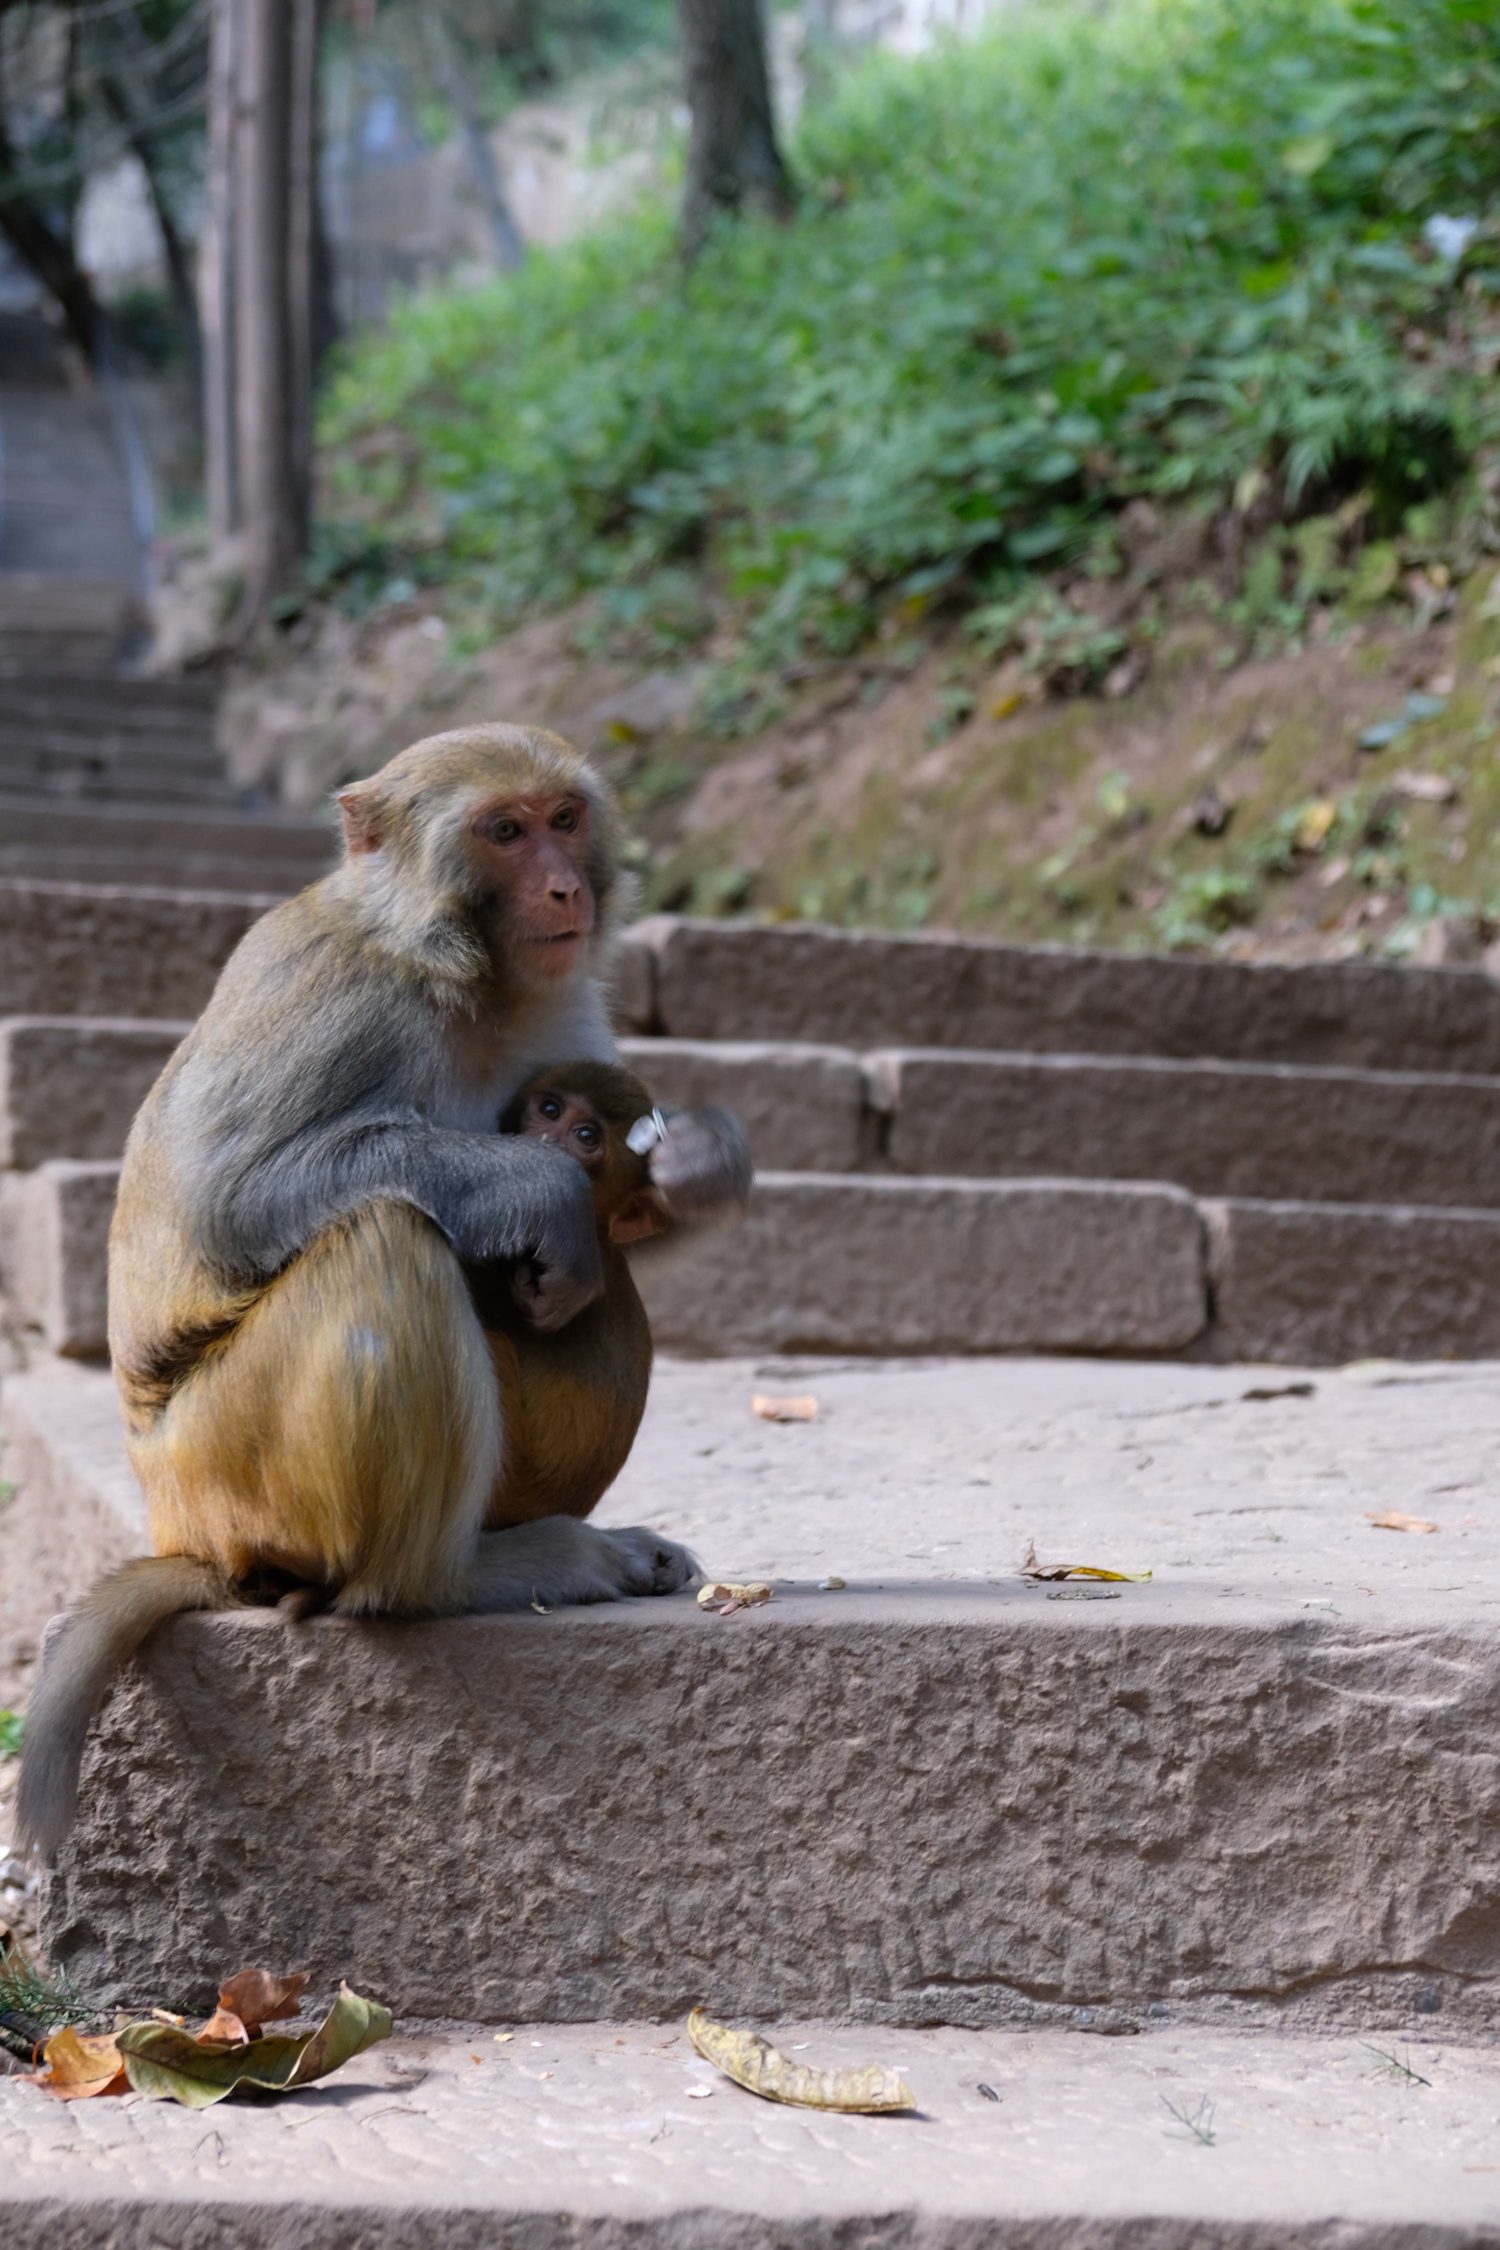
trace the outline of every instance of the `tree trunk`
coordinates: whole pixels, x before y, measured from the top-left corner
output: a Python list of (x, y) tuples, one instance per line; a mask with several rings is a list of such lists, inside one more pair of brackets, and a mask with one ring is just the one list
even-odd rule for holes
[(244, 586), (237, 627), (242, 637), (260, 625), (306, 553), (309, 532), (313, 353), (313, 296), (318, 0), (216, 0), (211, 54), (210, 197), (201, 276), (210, 508), (216, 537), (240, 536), (244, 552)]
[(143, 122), (146, 109), (138, 82), (123, 69), (119, 73), (103, 72), (99, 82), (101, 95), (141, 168), (159, 233), (171, 297), (192, 371), (198, 373), (201, 355), (197, 297), (191, 256), (168, 198), (148, 129)]
[(235, 281), (234, 238), (235, 118), (240, 22), (236, 0), (217, 0), (211, 20), (206, 211), (199, 244), (199, 310), (203, 357), (203, 403), (206, 481), (211, 535), (220, 548), (239, 532), (241, 512), (235, 408)]
[[(78, 262), (70, 235), (54, 226), (41, 204), (23, 190), (0, 184), (0, 229), (23, 264), (53, 299), (71, 336), (89, 365), (93, 364), (99, 337), (99, 308), (86, 272)], [(23, 171), (11, 139), (4, 104), (4, 86), (0, 83), (0, 183), (13, 182)]]
[(734, 214), (751, 207), (784, 219), (793, 208), (793, 187), (776, 139), (760, 0), (678, 0), (685, 92), (692, 117), (682, 221), (682, 242), (686, 256), (695, 256), (716, 213)]
[(515, 271), (525, 260), (525, 244), (505, 193), (492, 147), (473, 96), (470, 81), (449, 20), (441, 8), (433, 7), (425, 18), (429, 48), (438, 80), (458, 123), (468, 165), (488, 221), (497, 264), (502, 271)]

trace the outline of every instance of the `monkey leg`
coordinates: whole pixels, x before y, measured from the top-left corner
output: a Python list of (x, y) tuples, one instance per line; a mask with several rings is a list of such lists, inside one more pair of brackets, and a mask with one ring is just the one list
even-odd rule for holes
[(213, 1559), (236, 1581), (257, 1567), (281, 1570), (310, 1585), (335, 1588), (341, 1612), (395, 1614), (455, 1610), (466, 1603), (475, 1545), (500, 1457), (500, 1410), (492, 1362), (458, 1262), (438, 1229), (407, 1205), (379, 1201), (320, 1232), (178, 1388), (150, 1432), (132, 1441), (132, 1459), (147, 1495), (155, 1547)]

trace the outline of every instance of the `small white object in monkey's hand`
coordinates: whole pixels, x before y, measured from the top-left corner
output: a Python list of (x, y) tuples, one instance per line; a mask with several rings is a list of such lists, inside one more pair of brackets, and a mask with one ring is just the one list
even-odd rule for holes
[(664, 1116), (659, 1107), (653, 1107), (649, 1113), (636, 1121), (626, 1133), (626, 1145), (635, 1154), (644, 1156), (667, 1139), (667, 1128)]

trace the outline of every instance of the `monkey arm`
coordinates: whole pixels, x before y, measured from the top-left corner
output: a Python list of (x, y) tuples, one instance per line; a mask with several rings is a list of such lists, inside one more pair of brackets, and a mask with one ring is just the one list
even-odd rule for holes
[(303, 1134), (215, 1172), (203, 1213), (205, 1246), (214, 1262), (234, 1277), (263, 1278), (281, 1269), (327, 1224), (383, 1197), (404, 1202), (430, 1217), (462, 1259), (476, 1264), (528, 1258), (541, 1270), (535, 1310), (539, 1326), (559, 1325), (596, 1296), (602, 1284), (602, 1263), (588, 1180), (576, 1163), (548, 1144), (530, 1138), (476, 1135), (437, 1127), (419, 1118), (345, 1120)]
[(753, 1181), (753, 1164), (745, 1131), (733, 1114), (716, 1106), (666, 1114), (667, 1138), (652, 1151), (650, 1177), (674, 1221), (700, 1221), (727, 1216), (747, 1202)]

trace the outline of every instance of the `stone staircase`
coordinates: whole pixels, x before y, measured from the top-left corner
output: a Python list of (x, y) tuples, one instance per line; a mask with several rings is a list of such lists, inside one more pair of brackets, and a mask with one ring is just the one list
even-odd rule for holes
[[(628, 1057), (669, 1104), (721, 1099), (743, 1114), (757, 1154), (761, 1184), (745, 1224), (641, 1259), (643, 1286), (663, 1345), (686, 1350), (889, 1352), (1079, 1351), (1323, 1363), (1370, 1357), (1477, 1357), (1500, 1348), (1500, 987), (1482, 972), (1345, 965), (1302, 969), (1112, 956), (657, 918), (626, 937), (616, 1000)], [(88, 1359), (104, 1350), (104, 1245), (121, 1142), (135, 1105), (207, 994), (219, 964), (265, 899), (238, 895), (7, 881), (0, 891), (0, 1275), (12, 1322), (57, 1353)], [(242, 865), (255, 874), (255, 824), (229, 811), (223, 825), (250, 838)]]
[[(202, 2120), (104, 2101), (72, 2113), (0, 2079), (0, 2241), (263, 2244), (828, 2249), (850, 2244), (1020, 2250), (1451, 2250), (1500, 2242), (1494, 1998), (1500, 1971), (1500, 1530), (1487, 1475), (1500, 1450), (1500, 1354), (1500, 989), (1481, 973), (1147, 959), (657, 918), (629, 933), (615, 996), (627, 1053), (664, 1101), (725, 1100), (746, 1118), (762, 1173), (745, 1222), (640, 1260), (663, 1356), (642, 1438), (602, 1517), (659, 1523), (722, 1574), (771, 1580), (771, 1604), (725, 1620), (682, 1600), (422, 1625), (188, 1617), (161, 1634), (111, 1699), (88, 1758), (84, 1816), (41, 1900), (47, 1952), (98, 2000), (197, 2007), (220, 1972), (254, 1959), (349, 1979), (397, 2007), (405, 2035), (319, 2095)], [(0, 1586), (13, 1638), (146, 1542), (102, 1352), (104, 1237), (128, 1118), (248, 923), (293, 876), (232, 801), (137, 795), (124, 746), (117, 787), (55, 792), (40, 769), (13, 794), (51, 809), (0, 886), (0, 1285), (22, 1362), (4, 1381)], [(688, 2057), (681, 2018), (691, 2002), (770, 2023), (799, 2058), (903, 2063), (924, 2111), (914, 2124), (761, 2109)], [(1040, 1584), (1017, 1573), (1031, 1542), (1044, 1559), (1154, 1569), (1147, 1584)], [(813, 1391), (820, 1418), (787, 1429), (750, 1413), (755, 1389)], [(220, 822), (199, 860), (239, 872), (189, 889), (173, 847)], [(1375, 1528), (1389, 1509), (1436, 1523), (1427, 1537)], [(1177, 2122), (1210, 2103), (1211, 2149)]]
[(213, 734), (218, 685), (209, 677), (134, 675), (124, 668), (137, 628), (135, 606), (115, 584), (0, 573), (0, 880), (44, 874), (54, 882), (276, 894), (299, 888), (327, 867), (333, 841), (327, 823), (252, 804), (229, 780)]

